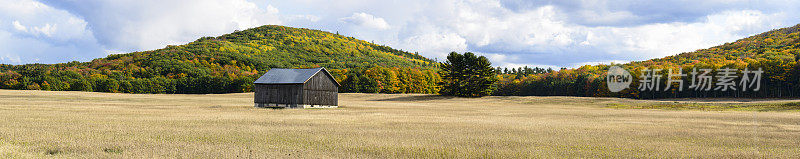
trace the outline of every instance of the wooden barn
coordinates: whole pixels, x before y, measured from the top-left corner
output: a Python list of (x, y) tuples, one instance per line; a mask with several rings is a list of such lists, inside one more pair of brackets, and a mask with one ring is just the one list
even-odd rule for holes
[(340, 85), (328, 71), (324, 68), (302, 69), (276, 69), (270, 70), (254, 82), (255, 90), (254, 102), (256, 107), (274, 107), (297, 108), (335, 108), (338, 104), (338, 89)]

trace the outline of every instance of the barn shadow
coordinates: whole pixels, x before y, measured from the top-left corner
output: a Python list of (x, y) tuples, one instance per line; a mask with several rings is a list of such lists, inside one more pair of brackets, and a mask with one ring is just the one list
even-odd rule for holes
[(419, 96), (407, 96), (391, 98), (382, 99), (378, 99), (370, 100), (371, 101), (423, 101), (440, 100), (456, 98), (452, 96), (432, 95), (421, 95)]

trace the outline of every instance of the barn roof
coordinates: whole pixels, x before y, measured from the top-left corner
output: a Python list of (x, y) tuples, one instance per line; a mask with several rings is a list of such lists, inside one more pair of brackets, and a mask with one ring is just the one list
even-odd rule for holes
[(318, 68), (306, 69), (289, 69), (275, 68), (271, 69), (254, 82), (256, 84), (302, 84), (308, 81), (312, 77), (318, 73), (322, 72), (332, 80), (337, 86), (341, 86), (326, 69), (322, 67)]

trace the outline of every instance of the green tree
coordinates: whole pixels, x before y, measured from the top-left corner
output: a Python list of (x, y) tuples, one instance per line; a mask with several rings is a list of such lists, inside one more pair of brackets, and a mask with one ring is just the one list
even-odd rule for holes
[(378, 82), (373, 79), (368, 78), (366, 75), (363, 75), (358, 77), (358, 85), (361, 86), (358, 91), (358, 92), (369, 93), (377, 93), (380, 91), (380, 87)]
[(443, 82), (440, 94), (445, 95), (468, 97), (478, 97), (490, 95), (497, 80), (496, 72), (487, 58), (483, 56), (478, 57), (474, 54), (470, 52), (467, 52), (462, 55), (452, 51), (448, 56), (446, 62), (441, 64), (441, 74)]
[(74, 79), (69, 81), (70, 86), (69, 90), (72, 91), (86, 91), (90, 92), (93, 90), (92, 87), (91, 83), (87, 80), (85, 79)]

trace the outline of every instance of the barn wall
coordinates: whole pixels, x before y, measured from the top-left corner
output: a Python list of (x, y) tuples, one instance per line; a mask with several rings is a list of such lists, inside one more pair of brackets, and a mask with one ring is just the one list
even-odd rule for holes
[(303, 96), (303, 103), (307, 105), (323, 105), (338, 106), (338, 86), (334, 83), (335, 81), (323, 72), (320, 72), (313, 76), (304, 84), (302, 96)]
[(291, 106), (297, 106), (298, 104), (302, 104), (302, 89), (302, 85), (296, 84), (291, 85), (281, 84), (272, 84), (274, 85), (266, 84), (255, 84), (255, 103), (274, 104), (287, 104)]
[(268, 103), (269, 99), (267, 98), (269, 97), (267, 93), (268, 93), (268, 86), (260, 84), (255, 84), (254, 87), (254, 102), (257, 103)]

